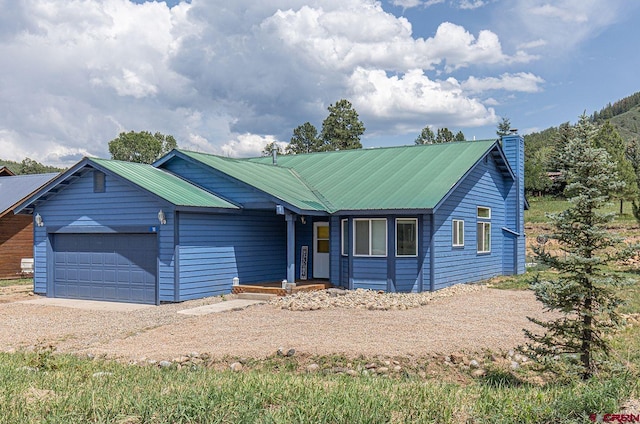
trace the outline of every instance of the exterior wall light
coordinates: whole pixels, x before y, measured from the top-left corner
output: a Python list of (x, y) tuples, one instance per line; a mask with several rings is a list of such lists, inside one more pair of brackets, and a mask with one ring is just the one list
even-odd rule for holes
[(44, 225), (43, 219), (39, 213), (38, 212), (35, 216), (35, 222), (38, 227), (43, 227)]
[(161, 225), (165, 225), (167, 223), (166, 218), (166, 216), (163, 210), (159, 210), (158, 215), (158, 219)]

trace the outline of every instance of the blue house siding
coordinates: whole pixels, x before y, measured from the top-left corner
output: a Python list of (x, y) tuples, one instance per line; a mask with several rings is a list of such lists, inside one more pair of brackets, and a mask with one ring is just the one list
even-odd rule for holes
[(363, 288), (365, 289), (380, 290), (387, 291), (387, 257), (358, 257), (353, 259), (353, 289)]
[[(498, 169), (494, 160), (489, 156), (486, 161), (478, 162), (462, 183), (458, 186), (435, 212), (434, 221), (435, 232), (434, 237), (434, 289), (440, 289), (455, 284), (472, 282), (493, 277), (503, 272), (503, 229), (505, 222), (505, 179)], [(491, 207), (491, 253), (477, 253), (477, 206)], [(452, 247), (452, 223), (453, 219), (464, 220), (464, 247)]]
[(221, 197), (237, 204), (256, 203), (273, 204), (268, 198), (257, 191), (231, 180), (219, 172), (203, 165), (192, 163), (178, 157), (174, 157), (161, 167)]
[(286, 277), (286, 225), (284, 217), (273, 213), (246, 212), (239, 215), (225, 215), (184, 213), (180, 213), (179, 261), (179, 276), (180, 286), (179, 301), (214, 295), (229, 293), (232, 287), (232, 279), (238, 276), (241, 284), (245, 284), (274, 281), (280, 281)]
[(395, 283), (392, 291), (401, 292), (419, 292), (419, 262), (418, 258), (397, 258), (395, 262)]
[(507, 224), (508, 228), (520, 235), (518, 236), (513, 235), (515, 246), (515, 250), (505, 250), (505, 254), (510, 251), (514, 259), (514, 268), (508, 273), (506, 269), (504, 273), (511, 274), (515, 273), (520, 274), (525, 273), (525, 250), (526, 240), (524, 232), (524, 204), (525, 200), (524, 189), (524, 139), (516, 134), (502, 137), (502, 145), (504, 153), (513, 171), (517, 177), (517, 181), (509, 189), (507, 196), (507, 202), (508, 208), (511, 212), (508, 217)]
[[(42, 216), (45, 227), (36, 227), (34, 234), (34, 261), (37, 267), (34, 277), (34, 289), (39, 293), (45, 293), (52, 281), (48, 281), (47, 276), (52, 276), (51, 257), (48, 234), (62, 228), (67, 232), (73, 232), (75, 227), (79, 232), (110, 233), (116, 232), (127, 233), (130, 227), (132, 232), (151, 231), (152, 226), (156, 229), (158, 236), (159, 259), (158, 264), (158, 280), (160, 301), (174, 301), (173, 241), (174, 243), (173, 213), (169, 206), (148, 195), (141, 196), (142, 190), (107, 175), (105, 184), (106, 190), (102, 193), (93, 193), (93, 172), (87, 172), (82, 176), (52, 198), (36, 208), (34, 214), (38, 213)], [(161, 208), (166, 214), (167, 224), (160, 226), (156, 216)]]

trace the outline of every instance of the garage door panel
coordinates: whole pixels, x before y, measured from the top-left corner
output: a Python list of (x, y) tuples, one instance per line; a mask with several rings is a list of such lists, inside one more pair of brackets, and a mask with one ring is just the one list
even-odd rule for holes
[(156, 295), (157, 261), (157, 237), (153, 234), (57, 234), (54, 238), (55, 261), (54, 268), (54, 296), (86, 299), (120, 301), (147, 303), (155, 303)]

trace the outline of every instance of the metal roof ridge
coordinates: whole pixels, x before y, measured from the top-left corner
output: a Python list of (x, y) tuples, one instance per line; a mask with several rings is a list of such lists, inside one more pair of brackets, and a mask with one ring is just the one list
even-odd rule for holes
[(305, 186), (317, 199), (325, 208), (325, 211), (331, 213), (335, 210), (335, 206), (319, 191), (305, 180), (294, 168), (286, 168), (289, 172)]

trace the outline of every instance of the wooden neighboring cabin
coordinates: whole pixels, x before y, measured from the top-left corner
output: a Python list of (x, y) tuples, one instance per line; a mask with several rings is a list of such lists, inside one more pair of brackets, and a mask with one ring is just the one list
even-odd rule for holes
[(14, 207), (28, 196), (58, 174), (40, 174), (16, 176), (7, 168), (3, 167), (0, 170), (0, 279), (13, 279), (22, 277), (21, 262), (23, 258), (33, 258), (33, 217), (29, 215), (14, 215)]

